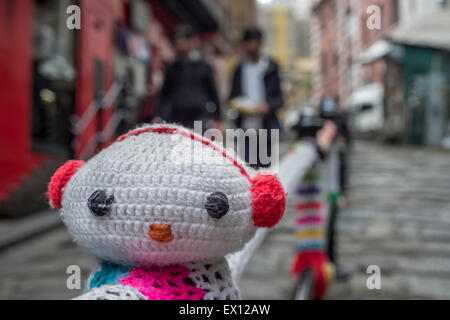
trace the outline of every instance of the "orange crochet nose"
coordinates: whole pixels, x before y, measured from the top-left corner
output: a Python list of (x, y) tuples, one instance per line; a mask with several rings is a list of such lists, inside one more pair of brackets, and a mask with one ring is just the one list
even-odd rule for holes
[(172, 234), (170, 225), (166, 224), (152, 224), (150, 227), (149, 235), (152, 239), (162, 243), (166, 243), (171, 241), (173, 240), (173, 236)]

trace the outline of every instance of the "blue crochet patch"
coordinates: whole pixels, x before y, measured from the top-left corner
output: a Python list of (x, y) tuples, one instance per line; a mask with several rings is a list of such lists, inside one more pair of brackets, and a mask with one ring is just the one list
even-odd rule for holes
[(297, 245), (297, 251), (312, 250), (319, 250), (324, 248), (325, 246), (323, 242), (319, 242), (319, 241), (317, 242), (313, 242), (301, 243)]
[(107, 284), (117, 284), (119, 279), (128, 276), (132, 268), (133, 267), (119, 265), (109, 262), (104, 261), (101, 265), (101, 269), (95, 273), (93, 277), (90, 282), (89, 287), (90, 289), (101, 286)]

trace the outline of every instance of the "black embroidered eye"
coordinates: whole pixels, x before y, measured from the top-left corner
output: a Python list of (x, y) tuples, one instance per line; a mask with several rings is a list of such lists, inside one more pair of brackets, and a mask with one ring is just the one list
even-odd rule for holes
[(205, 209), (206, 209), (208, 213), (212, 218), (219, 219), (227, 213), (229, 209), (229, 205), (227, 197), (224, 193), (220, 192), (214, 192), (207, 197), (207, 200), (205, 205)]
[(88, 200), (88, 208), (90, 209), (91, 213), (95, 215), (96, 216), (104, 216), (109, 213), (112, 204), (114, 200), (114, 196), (112, 195), (108, 196), (105, 190), (95, 190), (91, 195)]

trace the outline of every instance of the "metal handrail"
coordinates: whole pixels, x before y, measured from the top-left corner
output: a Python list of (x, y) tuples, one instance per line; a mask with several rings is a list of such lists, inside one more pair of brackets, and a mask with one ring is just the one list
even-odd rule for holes
[[(101, 100), (100, 103), (96, 101), (92, 101), (84, 112), (80, 118), (74, 116), (72, 120), (72, 132), (76, 137), (84, 132), (100, 110), (105, 110), (111, 108), (117, 100), (121, 91), (123, 90), (123, 83), (120, 81), (115, 81)], [(84, 146), (79, 155), (79, 158), (84, 159), (93, 153), (98, 143), (106, 141), (111, 138), (120, 121), (123, 117), (123, 114), (117, 111), (112, 117), (112, 118), (105, 128), (110, 128), (107, 134), (100, 132), (94, 134)]]
[(80, 153), (79, 156), (80, 159), (85, 159), (94, 152), (96, 146), (98, 142), (102, 143), (110, 140), (113, 136), (121, 120), (125, 117), (123, 111), (117, 110), (111, 119), (105, 127), (107, 132), (103, 131), (93, 135)]
[[(284, 187), (286, 193), (289, 194), (295, 191), (295, 189), (298, 185), (298, 181), (302, 181), (302, 178), (319, 158), (317, 150), (313, 143), (305, 141), (298, 147), (287, 153), (282, 159), (279, 167), (278, 176)], [(260, 246), (269, 232), (269, 229), (258, 229), (254, 237), (246, 244), (242, 250), (227, 256), (227, 258), (234, 281), (238, 282), (249, 261), (253, 255)]]
[[(95, 100), (93, 100), (88, 107), (80, 117), (74, 115), (72, 119), (72, 133), (75, 135), (79, 135), (85, 131), (98, 112), (99, 108), (98, 107), (99, 103)], [(107, 109), (111, 108), (123, 88), (123, 84), (119, 81), (115, 81), (111, 86), (100, 102), (100, 109)]]

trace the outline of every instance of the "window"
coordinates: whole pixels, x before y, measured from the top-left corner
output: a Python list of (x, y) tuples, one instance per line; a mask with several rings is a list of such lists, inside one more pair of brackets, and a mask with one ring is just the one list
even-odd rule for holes
[(436, 0), (440, 5), (442, 8), (447, 8), (448, 6), (448, 2), (450, 1), (446, 0)]
[(337, 43), (336, 42), (333, 46), (333, 51), (332, 60), (333, 58), (332, 65), (333, 67), (337, 67), (339, 62), (338, 47)]
[(399, 21), (399, 1), (397, 0), (393, 0), (392, 6), (393, 5), (392, 9), (393, 15), (392, 20), (392, 24), (397, 24)]
[(365, 27), (366, 25), (366, 17), (362, 15), (361, 22), (362, 30), (361, 28), (362, 34), (362, 42), (364, 46), (367, 46), (369, 42), (369, 30)]
[(385, 8), (383, 4), (379, 4), (380, 10), (380, 17), (381, 27), (380, 29), (376, 29), (378, 32), (378, 34), (384, 34), (386, 28), (388, 27), (386, 23), (385, 12)]
[(333, 0), (332, 7), (333, 13), (334, 23), (337, 23), (338, 19), (338, 12), (337, 1), (335, 0)]
[(410, 12), (415, 12), (417, 7), (417, 1), (415, 0), (409, 0), (409, 8)]
[(321, 56), (321, 72), (323, 75), (326, 74), (328, 68), (327, 67), (327, 56), (325, 52), (323, 52)]
[(359, 23), (357, 15), (352, 12), (351, 9), (348, 9), (346, 16), (345, 26), (346, 30), (346, 34), (349, 39), (353, 41), (357, 39), (358, 37), (359, 27), (358, 23)]

